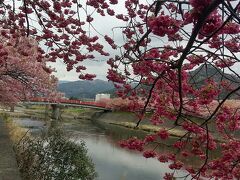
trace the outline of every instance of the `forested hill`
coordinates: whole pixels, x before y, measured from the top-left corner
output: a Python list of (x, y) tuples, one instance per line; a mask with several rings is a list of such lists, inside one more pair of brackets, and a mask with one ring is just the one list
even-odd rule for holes
[(78, 99), (85, 98), (95, 98), (95, 95), (99, 93), (103, 93), (109, 91), (110, 91), (115, 88), (114, 87), (112, 83), (107, 81), (100, 80), (96, 79), (98, 80), (88, 81), (81, 81), (63, 82), (62, 84), (61, 80), (58, 86), (58, 90), (66, 94), (64, 95), (69, 98), (80, 98)]

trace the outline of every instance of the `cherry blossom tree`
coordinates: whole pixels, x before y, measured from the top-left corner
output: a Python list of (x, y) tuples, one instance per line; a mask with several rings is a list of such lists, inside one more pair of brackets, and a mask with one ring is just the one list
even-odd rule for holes
[[(142, 140), (134, 138), (121, 142), (121, 146), (141, 151), (146, 158), (156, 158), (161, 162), (171, 162), (169, 167), (174, 170), (184, 168), (190, 173), (185, 178), (199, 179), (203, 177), (209, 178), (232, 179), (240, 179), (239, 153), (235, 151), (240, 145), (239, 137), (236, 132), (239, 131), (239, 106), (232, 107), (226, 106), (226, 101), (233, 96), (238, 99), (239, 85), (239, 74), (233, 68), (239, 64), (239, 34), (240, 30), (239, 19), (239, 1), (221, 1), (217, 0), (207, 1), (194, 0), (186, 1), (154, 1), (150, 4), (142, 4), (138, 1), (130, 0), (125, 2), (126, 15), (122, 15), (122, 20), (128, 22), (122, 32), (126, 40), (121, 49), (122, 54), (114, 59), (110, 58), (108, 62), (112, 67), (108, 73), (108, 78), (116, 83), (119, 88), (119, 95), (125, 98), (130, 95), (130, 99), (136, 100), (145, 98), (145, 104), (139, 108), (137, 127), (145, 118), (145, 113), (148, 108), (154, 110), (150, 121), (156, 125), (160, 125), (167, 121), (172, 121), (172, 126), (166, 127), (158, 132), (149, 136)], [(157, 147), (164, 145), (169, 136), (169, 131), (174, 128), (182, 130), (186, 133), (173, 143), (166, 145), (175, 149), (174, 153), (162, 154), (156, 151)], [(202, 163), (198, 168), (186, 167), (177, 157), (180, 151), (183, 157), (189, 158), (195, 155)], [(193, 74), (189, 72), (200, 66), (206, 68), (206, 77), (201, 86), (197, 86), (198, 82), (194, 81), (198, 73)], [(221, 74), (221, 80), (216, 82), (207, 72), (209, 66), (214, 68)], [(221, 155), (214, 160), (209, 157), (217, 148), (221, 148)], [(174, 178), (174, 173), (165, 175), (165, 180)], [(223, 73), (226, 69), (232, 74), (230, 79)], [(150, 144), (156, 144), (152, 151), (146, 147)], [(220, 93), (225, 90), (229, 93), (220, 98)], [(134, 89), (129, 82), (139, 83)], [(119, 72), (119, 68), (124, 69)], [(203, 111), (208, 112), (203, 115)]]
[(38, 51), (38, 46), (35, 40), (27, 37), (10, 37), (8, 38), (1, 36), (0, 40), (1, 44), (1, 48), (0, 51), (1, 55), (0, 60), (0, 94), (1, 98), (0, 102), (2, 105), (13, 106), (21, 100), (26, 100), (31, 97), (36, 96), (50, 96), (48, 95), (55, 96), (61, 95), (56, 92), (57, 79), (50, 74), (53, 69), (47, 67), (44, 58), (38, 63), (38, 57), (40, 53)]
[[(38, 61), (44, 59), (54, 62), (59, 59), (63, 60), (69, 70), (76, 69), (81, 79), (91, 79), (96, 76), (85, 73), (85, 67), (80, 63), (84, 60), (93, 59), (96, 53), (106, 56), (110, 56), (107, 62), (110, 66), (107, 77), (114, 82), (120, 97), (127, 98), (132, 101), (130, 108), (138, 114), (139, 121), (135, 123), (137, 127), (145, 118), (145, 114), (147, 110), (153, 111), (151, 122), (155, 125), (160, 125), (167, 121), (172, 122), (172, 126), (164, 129), (143, 139), (132, 138), (121, 143), (122, 146), (131, 149), (141, 151), (146, 158), (155, 158), (162, 162), (170, 162), (169, 167), (174, 170), (184, 169), (189, 172), (186, 178), (200, 179), (201, 177), (221, 179), (240, 179), (240, 154), (237, 150), (240, 146), (240, 142), (237, 135), (239, 128), (239, 106), (229, 106), (227, 102), (231, 97), (238, 98), (239, 87), (239, 72), (234, 70), (239, 65), (240, 37), (239, 13), (240, 9), (239, 0), (152, 0), (148, 1), (142, 0), (88, 0), (84, 1), (74, 0), (66, 0), (52, 1), (40, 0), (36, 1), (30, 0), (12, 1), (1, 1), (1, 35), (7, 39), (30, 36), (37, 41), (42, 48), (38, 49), (39, 54)], [(100, 33), (94, 23), (99, 21), (98, 15), (103, 19), (107, 16), (119, 24), (111, 30), (116, 33), (121, 33), (124, 39), (120, 42), (108, 33), (104, 34)], [(169, 137), (169, 131), (173, 128), (178, 128), (184, 131), (185, 135), (181, 136), (174, 143), (166, 144), (174, 149), (174, 153), (162, 154), (156, 151), (158, 146), (162, 146)], [(187, 167), (178, 159), (177, 154), (187, 158), (195, 156), (203, 163), (197, 168)], [(206, 77), (200, 85), (194, 79), (199, 73), (192, 74), (191, 71), (199, 67), (206, 70)], [(222, 77), (218, 82), (207, 72), (208, 67), (213, 67)], [(211, 160), (210, 155), (218, 148), (222, 151), (217, 158)], [(156, 144), (152, 151), (145, 148), (150, 144)], [(165, 179), (172, 179), (176, 174), (166, 174)], [(105, 43), (101, 43), (102, 39), (110, 45), (104, 49)], [(116, 56), (110, 52), (119, 50)], [(230, 72), (231, 76), (226, 76), (224, 71)], [(221, 95), (223, 91), (228, 93)]]
[[(1, 1), (0, 13), (2, 17), (0, 22), (1, 26), (1, 35), (7, 38), (10, 36), (31, 36), (37, 41), (39, 45), (47, 47), (45, 50), (39, 49), (41, 53), (40, 58), (46, 58), (50, 62), (54, 62), (58, 59), (61, 59), (66, 64), (68, 72), (74, 68), (80, 73), (79, 77), (82, 79), (91, 79), (95, 77), (95, 75), (84, 73), (85, 67), (78, 63), (84, 60), (94, 58), (93, 52), (97, 52), (101, 55), (106, 56), (110, 54), (103, 50), (103, 45), (97, 42), (98, 38), (97, 36), (91, 36), (89, 32), (87, 32), (86, 24), (91, 21), (91, 17), (81, 8), (85, 4), (81, 2), (65, 0), (57, 1), (50, 1), (42, 0), (36, 1), (28, 0), (14, 1)], [(80, 14), (80, 11), (84, 13), (85, 17)]]
[(106, 108), (108, 108), (112, 110), (113, 111), (128, 111), (128, 107), (131, 105), (129, 105), (130, 101), (128, 99), (116, 98), (112, 98), (114, 99), (106, 100), (105, 99), (106, 104)]

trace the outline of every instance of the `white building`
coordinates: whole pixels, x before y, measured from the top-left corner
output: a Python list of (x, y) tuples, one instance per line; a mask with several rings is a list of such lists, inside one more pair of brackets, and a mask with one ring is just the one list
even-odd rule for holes
[(110, 99), (110, 94), (96, 94), (95, 101), (99, 101), (105, 99)]

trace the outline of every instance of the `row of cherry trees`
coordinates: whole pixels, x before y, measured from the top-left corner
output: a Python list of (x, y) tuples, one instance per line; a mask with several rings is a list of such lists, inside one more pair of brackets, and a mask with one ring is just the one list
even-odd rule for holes
[(21, 36), (16, 37), (10, 36), (7, 38), (3, 36), (0, 36), (1, 47), (0, 48), (0, 88), (0, 104), (3, 105), (12, 107), (18, 102), (22, 100), (26, 100), (31, 97), (36, 96), (60, 96), (60, 93), (56, 93), (57, 79), (51, 75), (52, 69), (48, 68), (44, 59), (40, 59), (42, 61), (39, 61), (39, 49), (37, 42), (33, 39), (27, 37)]
[(50, 60), (49, 56), (44, 56), (44, 51), (40, 42), (36, 37), (30, 37), (30, 30), (24, 27), (25, 23), (24, 14), (28, 16), (28, 10), (23, 10), (20, 6), (20, 2), (12, 1), (12, 4), (5, 4), (5, 1), (0, 1), (0, 17), (1, 15), (0, 24), (0, 88), (0, 104), (3, 105), (12, 107), (18, 102), (22, 100), (26, 100), (31, 97), (38, 96), (44, 96), (59, 97), (62, 95), (56, 91), (57, 83), (57, 78), (50, 74), (55, 70), (47, 66), (47, 64)]
[[(136, 112), (139, 118), (136, 127), (145, 119), (145, 110), (150, 109), (154, 110), (150, 121), (156, 125), (160, 125), (165, 121), (172, 121), (172, 128), (183, 129), (187, 133), (173, 143), (168, 145), (175, 149), (175, 153), (162, 154), (156, 151), (157, 147), (164, 144), (169, 135), (167, 128), (155, 134), (147, 136), (142, 140), (134, 138), (122, 142), (121, 146), (141, 151), (146, 158), (155, 158), (162, 162), (170, 162), (170, 168), (174, 170), (184, 169), (188, 171), (187, 177), (199, 179), (203, 177), (211, 178), (228, 179), (240, 178), (240, 151), (240, 142), (235, 133), (239, 130), (240, 116), (238, 107), (233, 108), (225, 105), (227, 100), (233, 96), (237, 98), (240, 88), (238, 71), (233, 70), (239, 64), (240, 38), (240, 20), (239, 13), (240, 9), (239, 0), (152, 0), (148, 1), (142, 0), (126, 0), (122, 1), (114, 0), (88, 0), (84, 1), (76, 0), (18, 0), (6, 1), (2, 0), (0, 10), (1, 37), (5, 43), (4, 48), (8, 49), (8, 44), (18, 51), (14, 59), (3, 50), (1, 64), (7, 64), (6, 59), (12, 59), (12, 66), (19, 66), (21, 73), (36, 73), (38, 77), (49, 69), (44, 66), (47, 61), (63, 60), (68, 70), (76, 69), (81, 79), (91, 79), (96, 76), (84, 72), (85, 68), (80, 62), (89, 59), (93, 59), (96, 54), (109, 57), (108, 63), (110, 67), (107, 76), (109, 80), (113, 81), (118, 89), (118, 95), (131, 101), (129, 109)], [(201, 65), (204, 69), (212, 65), (221, 75), (220, 81), (216, 81), (208, 74), (201, 86), (196, 86), (194, 75), (188, 72)], [(100, 20), (104, 25), (104, 18), (111, 18), (120, 27), (114, 27), (112, 32), (121, 33), (123, 40), (114, 39), (109, 33), (104, 34), (98, 31), (98, 27), (94, 25)], [(178, 154), (187, 158), (197, 156), (202, 163), (198, 168), (187, 167), (177, 158)], [(10, 80), (19, 82), (23, 81), (25, 76), (20, 78), (16, 72), (9, 71)], [(25, 63), (18, 63), (25, 59), (27, 63), (36, 60), (35, 68), (26, 68), (20, 67)], [(7, 86), (5, 91), (19, 89), (16, 82), (12, 88), (7, 78), (4, 82)], [(221, 149), (220, 155), (212, 160), (209, 155), (219, 148)], [(36, 55), (29, 50), (28, 45), (32, 46), (37, 42)], [(148, 143), (157, 145), (153, 150), (146, 149)], [(226, 77), (222, 72), (228, 70), (233, 78)], [(165, 175), (165, 179), (172, 179), (174, 173)], [(197, 121), (190, 118), (189, 114), (202, 119)], [(222, 91), (228, 92), (223, 98), (219, 98)], [(116, 56), (108, 53), (119, 50)], [(202, 111), (207, 112), (202, 116)], [(20, 60), (19, 55), (24, 58)], [(37, 85), (32, 87), (38, 89)], [(211, 132), (212, 127), (215, 132)]]

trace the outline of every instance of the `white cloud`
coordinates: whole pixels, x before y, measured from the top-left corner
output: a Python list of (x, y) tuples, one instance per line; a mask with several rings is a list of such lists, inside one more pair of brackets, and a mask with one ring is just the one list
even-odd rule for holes
[[(53, 73), (59, 80), (75, 81), (79, 80), (78, 76), (80, 75), (74, 71), (76, 70), (67, 71), (66, 69), (66, 65), (62, 62), (60, 60), (54, 63), (49, 63), (48, 65), (55, 68), (57, 72)], [(108, 80), (107, 79), (106, 77), (108, 68), (109, 68), (106, 62), (96, 61), (92, 61), (88, 60), (90, 61), (86, 61), (83, 63), (81, 63), (87, 67), (86, 73), (95, 74), (97, 75), (96, 79)]]

